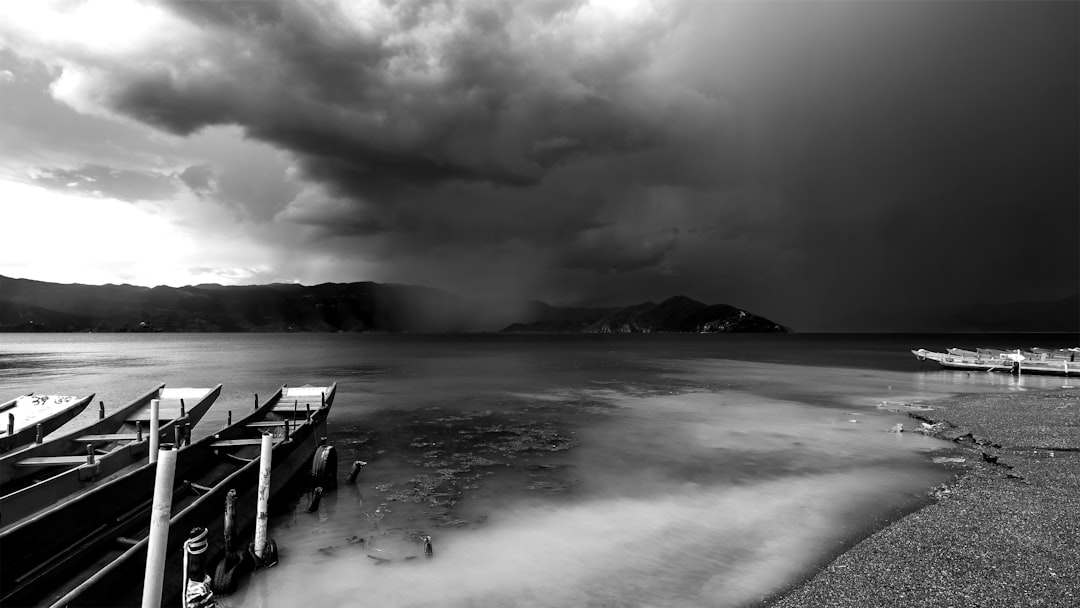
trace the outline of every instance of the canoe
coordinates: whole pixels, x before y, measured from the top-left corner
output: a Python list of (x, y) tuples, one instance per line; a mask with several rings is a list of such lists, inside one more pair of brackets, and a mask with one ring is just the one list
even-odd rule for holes
[(919, 349), (910, 351), (921, 361), (928, 360), (936, 362), (944, 368), (971, 371), (991, 371), (1010, 372), (1019, 374), (1058, 375), (1067, 376), (1080, 375), (1080, 361), (1072, 362), (1064, 358), (1044, 358), (1041, 353), (1018, 351), (1002, 351), (994, 349), (978, 349), (976, 356), (967, 356), (961, 353), (972, 352), (959, 349), (950, 349), (945, 353)]
[[(0, 605), (63, 606), (136, 606), (140, 604), (156, 465), (148, 464), (0, 532)], [(273, 433), (271, 499), (308, 464), (326, 433), (326, 422), (336, 391), (336, 384), (328, 387), (281, 388), (274, 396), (214, 435), (209, 435), (177, 452), (162, 605), (169, 605), (181, 589), (183, 543), (192, 527), (209, 527), (211, 545), (206, 557), (212, 561), (222, 554), (223, 515), (226, 495), (231, 488), (238, 493), (236, 517), (238, 538), (244, 538), (254, 527), (261, 434)], [(19, 560), (4, 554), (18, 547)]]
[(221, 384), (211, 388), (167, 388), (162, 384), (114, 412), (90, 424), (54, 439), (3, 455), (0, 459), (0, 529), (8, 526), (122, 471), (146, 461), (149, 449), (150, 400), (159, 399), (159, 442), (172, 441), (177, 434), (190, 432), (190, 428), (199, 422), (220, 394)]
[(38, 436), (44, 437), (56, 430), (82, 412), (94, 397), (94, 393), (82, 398), (58, 395), (44, 395), (36, 396), (31, 393), (0, 404), (0, 413), (3, 417), (3, 427), (0, 431), (0, 454), (21, 448), (34, 443)]

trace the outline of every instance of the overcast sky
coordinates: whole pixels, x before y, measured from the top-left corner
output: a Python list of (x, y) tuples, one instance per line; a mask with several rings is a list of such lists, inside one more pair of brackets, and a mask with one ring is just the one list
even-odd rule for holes
[(430, 285), (462, 293), (543, 300), (557, 304), (626, 304), (683, 294), (710, 303), (729, 303), (802, 330), (943, 329), (941, 311), (1075, 297), (1080, 288), (1080, 2), (971, 1), (751, 2), (342, 0), (338, 2), (151, 2), (68, 0), (0, 3), (0, 274), (57, 282), (157, 284), (390, 281)]

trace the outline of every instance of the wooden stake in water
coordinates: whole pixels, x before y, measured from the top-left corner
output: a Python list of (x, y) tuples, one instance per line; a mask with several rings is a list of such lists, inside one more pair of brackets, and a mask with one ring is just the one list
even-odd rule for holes
[(260, 459), (260, 469), (257, 498), (257, 513), (254, 546), (254, 551), (256, 558), (263, 559), (265, 554), (267, 542), (268, 514), (268, 504), (270, 488), (271, 474), (272, 447), (273, 435), (265, 432), (262, 436)]
[(155, 460), (157, 465), (148, 541), (148, 545), (141, 607), (146, 608), (158, 608), (161, 603), (164, 569), (172, 502), (172, 489), (175, 475), (176, 453), (171, 444), (163, 444)]
[(105, 406), (103, 401), (99, 401), (99, 419), (104, 419), (105, 417)]
[(157, 458), (159, 449), (160, 434), (159, 427), (159, 415), (160, 401), (157, 399), (152, 399), (150, 403), (149, 454), (149, 463), (157, 462)]

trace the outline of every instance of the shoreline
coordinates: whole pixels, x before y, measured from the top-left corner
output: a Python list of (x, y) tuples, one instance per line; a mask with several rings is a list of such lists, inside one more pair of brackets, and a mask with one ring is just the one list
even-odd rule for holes
[(954, 479), (932, 490), (924, 503), (884, 519), (882, 527), (834, 553), (809, 575), (784, 590), (762, 600), (761, 608), (911, 606), (1055, 606), (1080, 604), (1080, 565), (1074, 557), (1080, 554), (1080, 466), (1080, 385), (1067, 388), (1029, 390), (1015, 393), (963, 394), (924, 403), (930, 410), (908, 412), (914, 427), (954, 443), (953, 454), (941, 464), (958, 473)]

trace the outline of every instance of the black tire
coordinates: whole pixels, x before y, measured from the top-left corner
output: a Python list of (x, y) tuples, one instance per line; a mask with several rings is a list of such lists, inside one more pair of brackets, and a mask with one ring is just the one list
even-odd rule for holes
[(218, 562), (212, 578), (211, 588), (215, 596), (229, 595), (235, 592), (238, 584), (238, 577), (239, 563), (230, 568), (227, 563), (227, 559), (223, 559)]
[(338, 465), (336, 450), (331, 446), (319, 446), (312, 458), (311, 475), (312, 481), (315, 486), (321, 486), (325, 488), (336, 487), (336, 476)]

